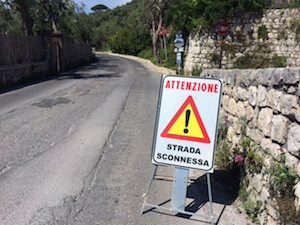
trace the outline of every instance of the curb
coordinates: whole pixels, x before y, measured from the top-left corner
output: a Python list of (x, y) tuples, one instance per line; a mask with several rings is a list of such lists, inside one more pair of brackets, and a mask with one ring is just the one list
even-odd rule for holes
[(130, 55), (125, 55), (116, 53), (108, 52), (98, 52), (97, 50), (96, 54), (107, 54), (109, 55), (121, 57), (133, 60), (139, 62), (143, 64), (149, 68), (155, 71), (156, 72), (160, 73), (162, 75), (176, 75), (176, 71), (171, 69), (159, 66), (158, 66), (154, 64), (149, 60), (145, 59)]

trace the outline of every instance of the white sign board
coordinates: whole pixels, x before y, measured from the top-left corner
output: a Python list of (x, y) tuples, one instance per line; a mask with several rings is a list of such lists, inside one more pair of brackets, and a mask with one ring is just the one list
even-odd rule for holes
[(222, 82), (217, 79), (193, 77), (169, 76), (163, 76), (161, 83), (161, 89), (158, 107), (152, 155), (152, 163), (157, 164), (172, 165), (187, 168), (198, 169), (213, 173), (214, 150), (216, 145), (217, 127), (220, 104), (220, 100), (222, 91)]

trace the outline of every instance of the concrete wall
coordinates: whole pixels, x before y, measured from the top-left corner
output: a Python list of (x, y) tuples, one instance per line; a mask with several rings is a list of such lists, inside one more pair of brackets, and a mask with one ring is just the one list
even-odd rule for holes
[[(220, 56), (221, 44), (223, 49), (222, 60), (222, 68), (233, 68), (233, 64), (239, 57), (243, 56), (247, 53), (251, 54), (256, 53), (257, 57), (261, 55), (268, 58), (271, 58), (275, 55), (287, 58), (286, 62), (289, 67), (300, 67), (300, 38), (299, 34), (300, 24), (300, 8), (295, 9), (279, 9), (266, 11), (263, 15), (255, 14), (242, 14), (238, 18), (226, 21), (229, 23), (230, 31), (224, 38), (223, 41), (221, 36), (217, 34), (217, 28), (213, 31), (209, 33), (204, 31), (190, 36), (188, 42), (188, 48), (185, 60), (185, 71), (192, 71), (195, 67), (210, 68), (219, 68), (219, 62), (213, 59)], [(267, 35), (264, 40), (259, 33), (260, 26), (266, 28)]]
[(29, 81), (38, 80), (47, 76), (56, 74), (57, 73), (85, 63), (91, 62), (93, 58), (92, 50), (90, 45), (83, 43), (75, 43), (61, 37), (46, 37), (48, 38), (21, 36), (17, 37), (13, 36), (0, 35), (0, 88), (6, 88), (25, 81)]
[[(242, 137), (242, 127), (245, 126), (245, 135), (249, 137), (260, 146), (262, 150), (259, 154), (263, 157), (263, 171), (267, 171), (274, 162), (279, 161), (284, 157), (286, 165), (292, 167), (300, 177), (300, 68), (282, 68), (280, 69), (237, 70), (239, 69), (226, 70), (210, 69), (204, 70), (201, 76), (217, 77), (224, 80), (221, 115), (222, 120), (226, 122), (228, 127), (227, 140), (233, 147), (239, 144)], [(261, 224), (278, 224), (274, 207), (274, 201), (271, 199), (269, 191), (270, 177), (267, 172), (262, 172), (250, 176), (248, 190), (251, 191), (255, 198), (263, 202), (264, 214), (259, 215)], [(296, 197), (295, 204), (300, 210), (300, 183), (299, 179), (297, 184), (294, 188)]]

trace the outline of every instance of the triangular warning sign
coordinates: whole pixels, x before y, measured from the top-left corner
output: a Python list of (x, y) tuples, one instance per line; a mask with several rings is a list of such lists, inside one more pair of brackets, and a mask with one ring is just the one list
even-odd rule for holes
[(169, 138), (182, 140), (199, 142), (204, 143), (209, 143), (211, 142), (206, 130), (196, 106), (192, 96), (189, 96), (169, 123), (162, 133), (161, 136), (165, 138)]

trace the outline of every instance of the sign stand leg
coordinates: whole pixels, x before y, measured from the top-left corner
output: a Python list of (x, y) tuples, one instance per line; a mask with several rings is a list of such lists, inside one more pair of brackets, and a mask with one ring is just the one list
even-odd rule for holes
[(153, 169), (152, 174), (148, 183), (146, 191), (143, 195), (143, 202), (140, 214), (143, 214), (145, 205), (146, 205), (146, 203), (150, 189), (155, 176), (157, 171), (158, 166), (156, 164)]
[(212, 193), (211, 184), (210, 175), (208, 172), (207, 177), (208, 193), (209, 200), (210, 204), (210, 210), (211, 224), (213, 225), (215, 224), (214, 221), (213, 207), (212, 200)]
[(183, 168), (175, 168), (174, 175), (174, 177), (172, 189), (171, 206), (172, 210), (177, 211), (183, 211), (185, 210), (186, 198), (187, 187), (188, 179), (189, 169)]

